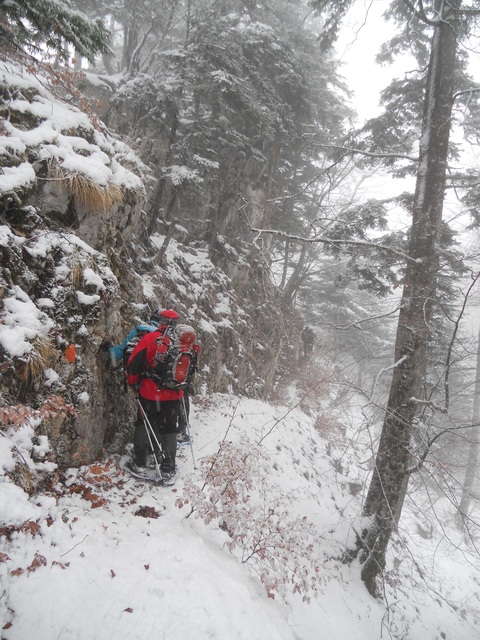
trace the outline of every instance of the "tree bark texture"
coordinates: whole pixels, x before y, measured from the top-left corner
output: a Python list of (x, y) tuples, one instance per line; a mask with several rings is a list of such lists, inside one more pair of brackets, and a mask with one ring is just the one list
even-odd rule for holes
[(305, 277), (305, 268), (308, 252), (308, 247), (307, 243), (303, 243), (301, 250), (300, 256), (283, 290), (284, 299), (290, 304), (292, 304), (295, 297), (298, 292), (300, 286), (303, 282)]
[(436, 286), (437, 261), (436, 246), (442, 218), (451, 114), (453, 100), (457, 34), (457, 14), (447, 3), (439, 2), (439, 19), (435, 26), (431, 42), (430, 57), (425, 90), (422, 129), (411, 232), (403, 294), (395, 345), (395, 367), (378, 450), (376, 456), (374, 469), (362, 515), (369, 517), (371, 524), (363, 531), (359, 544), (362, 578), (368, 589), (375, 596), (377, 591), (376, 579), (385, 566), (385, 557), (391, 535), (397, 521), (408, 483), (407, 471), (409, 467), (411, 430), (417, 409), (415, 398), (422, 398), (426, 369), (426, 350)]

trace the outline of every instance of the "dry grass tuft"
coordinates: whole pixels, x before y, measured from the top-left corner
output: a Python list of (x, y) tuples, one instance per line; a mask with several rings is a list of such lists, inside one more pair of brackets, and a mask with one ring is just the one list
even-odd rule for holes
[(30, 353), (23, 359), (17, 361), (16, 372), (18, 379), (28, 385), (43, 379), (45, 370), (55, 362), (57, 357), (57, 352), (51, 338), (47, 336), (37, 336), (33, 341), (33, 347)]
[(109, 209), (115, 204), (123, 201), (123, 192), (119, 185), (110, 184), (105, 187), (99, 185), (89, 178), (77, 173), (67, 178), (68, 182), (67, 188), (74, 195), (75, 199), (78, 203), (83, 205), (89, 210), (96, 210), (100, 209), (104, 211)]
[(83, 276), (83, 269), (82, 265), (77, 261), (72, 267), (71, 273), (72, 281), (72, 286), (74, 290), (79, 290), (81, 287)]
[(56, 161), (50, 161), (48, 167), (48, 173), (50, 178), (60, 181), (65, 188), (74, 196), (76, 203), (83, 206), (91, 211), (98, 210), (106, 211), (117, 203), (123, 202), (124, 198), (124, 194), (122, 189), (119, 185), (111, 183), (105, 187), (100, 185), (90, 178), (80, 173), (67, 174)]

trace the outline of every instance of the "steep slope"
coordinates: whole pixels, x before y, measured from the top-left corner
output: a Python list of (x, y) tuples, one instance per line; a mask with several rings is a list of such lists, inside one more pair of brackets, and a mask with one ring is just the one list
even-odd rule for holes
[[(0, 615), (5, 640), (23, 640), (34, 632), (38, 640), (54, 638), (125, 638), (142, 640), (152, 635), (167, 639), (292, 640), (392, 638), (414, 640), (459, 638), (474, 640), (480, 637), (478, 610), (479, 568), (445, 542), (447, 537), (458, 535), (448, 525), (425, 536), (423, 515), (406, 507), (405, 525), (395, 538), (383, 585), (383, 601), (372, 600), (360, 581), (359, 567), (342, 565), (341, 554), (362, 523), (357, 520), (362, 495), (357, 490), (364, 473), (356, 456), (364, 453), (355, 429), (320, 435), (312, 418), (291, 406), (272, 406), (258, 400), (218, 394), (197, 399), (193, 406), (192, 428), (195, 439), (194, 457), (188, 449), (180, 454), (181, 477), (173, 490), (153, 487), (125, 476), (118, 467), (118, 455), (107, 456), (96, 464), (68, 470), (43, 493), (31, 498), (8, 481), (0, 483), (3, 547), (0, 556)], [(30, 464), (30, 435), (22, 430), (7, 435)], [(0, 451), (0, 473), (8, 470), (14, 463), (3, 445)], [(351, 446), (352, 435), (357, 439), (357, 449)]]
[(186, 228), (165, 225), (165, 234), (147, 232), (150, 225), (144, 210), (149, 170), (132, 151), (99, 124), (52, 93), (47, 78), (35, 77), (16, 65), (4, 62), (1, 69), (3, 84), (0, 111), (2, 117), (0, 195), (0, 249), (2, 253), (0, 355), (3, 376), (0, 389), (7, 410), (0, 419), (7, 425), (26, 419), (37, 421), (37, 435), (47, 435), (51, 442), (51, 459), (67, 466), (92, 461), (106, 445), (120, 450), (131, 437), (133, 409), (131, 396), (125, 394), (122, 370), (113, 370), (106, 351), (102, 347), (106, 341), (120, 342), (135, 323), (145, 320), (151, 308), (175, 306), (185, 320), (196, 327), (203, 347), (201, 385), (213, 391), (231, 390), (256, 396), (271, 393), (281, 354), (284, 362), (295, 357), (296, 347), (285, 330), (287, 313), (282, 311), (259, 254), (252, 245), (240, 242), (234, 247), (219, 235), (212, 245), (196, 242)]

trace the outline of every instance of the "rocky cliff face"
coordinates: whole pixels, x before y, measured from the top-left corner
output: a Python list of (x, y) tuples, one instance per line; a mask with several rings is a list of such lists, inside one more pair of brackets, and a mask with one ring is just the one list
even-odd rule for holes
[(146, 212), (148, 168), (122, 142), (92, 125), (86, 115), (62, 102), (21, 69), (5, 64), (2, 73), (0, 157), (0, 249), (1, 255), (0, 366), (2, 371), (0, 419), (2, 428), (16, 428), (25, 421), (33, 427), (38, 438), (47, 434), (51, 447), (50, 458), (61, 465), (74, 465), (92, 461), (106, 445), (120, 450), (130, 438), (135, 410), (132, 396), (124, 390), (123, 371), (112, 367), (104, 341), (120, 342), (133, 325), (148, 318), (149, 310), (158, 306), (175, 307), (185, 321), (197, 328), (202, 348), (197, 392), (228, 391), (266, 397), (272, 390), (281, 353), (284, 363), (293, 351), (285, 335), (282, 312), (259, 255), (252, 245), (217, 236), (212, 244), (198, 241), (187, 228), (164, 225)]

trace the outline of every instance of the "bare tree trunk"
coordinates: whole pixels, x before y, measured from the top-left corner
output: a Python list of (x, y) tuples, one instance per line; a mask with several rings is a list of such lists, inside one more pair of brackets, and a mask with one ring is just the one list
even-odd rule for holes
[(474, 401), (472, 413), (472, 421), (469, 454), (465, 475), (462, 494), (459, 506), (459, 513), (460, 525), (464, 524), (467, 518), (473, 490), (474, 483), (476, 475), (478, 460), (480, 432), (480, 330), (479, 332), (477, 348), (476, 371), (476, 377), (474, 391)]
[(285, 242), (284, 255), (284, 259), (282, 273), (282, 278), (279, 287), (282, 291), (286, 283), (287, 274), (288, 270), (288, 262), (289, 258), (290, 242), (288, 238), (287, 238)]
[(308, 247), (306, 243), (303, 243), (299, 259), (283, 290), (284, 299), (290, 303), (292, 303), (297, 292), (305, 277), (305, 266), (307, 258), (307, 253)]
[(173, 219), (169, 224), (164, 240), (160, 249), (157, 256), (158, 264), (162, 265), (163, 263), (166, 252), (172, 238), (174, 234), (175, 228), (175, 223)]
[[(264, 205), (262, 223), (262, 227), (260, 228), (266, 229), (270, 228), (271, 224), (272, 209), (273, 207), (271, 200), (273, 195), (275, 178), (278, 170), (281, 146), (280, 141), (280, 136), (277, 130), (272, 146), (270, 157), (267, 180), (266, 186), (264, 192)], [(264, 247), (268, 253), (271, 249), (273, 236), (269, 234), (263, 237)]]
[(377, 595), (376, 578), (385, 566), (385, 557), (391, 535), (400, 514), (401, 506), (408, 484), (411, 431), (417, 408), (415, 400), (422, 396), (425, 377), (427, 343), (435, 293), (437, 264), (436, 245), (442, 218), (450, 124), (453, 98), (457, 34), (457, 15), (449, 3), (438, 4), (440, 13), (433, 32), (425, 93), (423, 118), (413, 215), (403, 295), (395, 346), (395, 364), (387, 408), (372, 478), (362, 515), (370, 517), (370, 525), (361, 533), (357, 549), (350, 557), (360, 554), (363, 581), (372, 595)]

